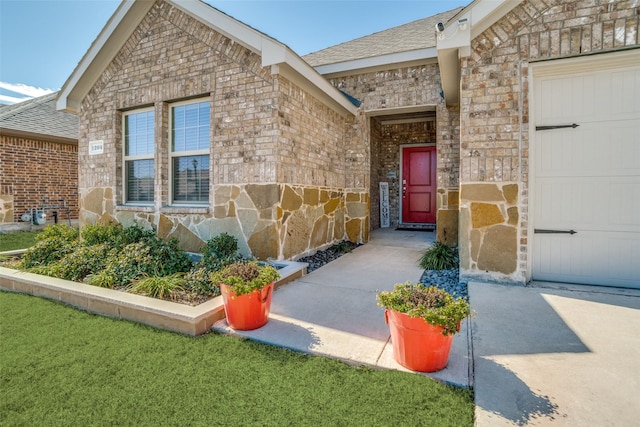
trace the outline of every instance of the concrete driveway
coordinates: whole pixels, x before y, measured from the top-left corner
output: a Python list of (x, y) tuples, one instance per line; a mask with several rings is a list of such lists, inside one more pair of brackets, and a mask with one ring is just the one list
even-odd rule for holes
[(470, 301), (476, 313), (471, 322), (474, 363), (474, 383), (476, 406), (476, 425), (481, 427), (514, 426), (640, 426), (640, 291), (600, 287), (534, 283), (527, 287), (474, 283), (469, 284)]

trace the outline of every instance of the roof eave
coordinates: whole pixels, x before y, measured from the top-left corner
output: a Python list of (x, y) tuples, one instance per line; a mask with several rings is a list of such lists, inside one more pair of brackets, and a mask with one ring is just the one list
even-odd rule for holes
[(57, 96), (56, 109), (75, 114), (79, 113), (82, 101), (93, 85), (98, 77), (106, 68), (126, 41), (131, 35), (139, 23), (154, 4), (150, 1), (140, 1), (124, 0), (115, 11), (65, 83)]
[[(287, 69), (294, 70), (301, 75), (302, 79), (326, 94), (325, 98), (330, 99), (333, 106), (338, 106), (341, 112), (355, 114), (354, 106), (335, 88), (319, 75), (316, 71), (285, 45), (223, 13), (203, 2), (190, 0), (166, 0), (187, 14), (261, 56), (263, 67), (287, 64)], [(60, 91), (56, 105), (56, 109), (78, 114), (82, 101), (96, 81), (98, 77), (106, 68), (152, 6), (154, 2), (124, 0), (113, 15)]]
[(42, 141), (66, 144), (71, 145), (77, 145), (79, 140), (72, 138), (38, 133), (0, 127), (0, 136), (5, 136), (21, 138)]
[(389, 68), (389, 65), (401, 65), (409, 63), (423, 62), (437, 59), (437, 52), (435, 47), (409, 51), (347, 61), (317, 66), (315, 70), (326, 77), (351, 74), (355, 72), (363, 72), (369, 70), (379, 69), (381, 67)]
[(353, 115), (357, 113), (357, 108), (337, 89), (332, 85), (312, 67), (285, 45), (274, 43), (263, 44), (262, 57), (262, 66), (272, 66), (272, 73), (282, 75), (303, 87), (311, 88), (311, 91), (317, 96), (326, 102), (339, 113), (343, 115), (346, 113)]

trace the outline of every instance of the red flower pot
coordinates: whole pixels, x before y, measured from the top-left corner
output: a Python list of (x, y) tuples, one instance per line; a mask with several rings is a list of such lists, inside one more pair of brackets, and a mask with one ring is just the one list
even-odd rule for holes
[(273, 281), (272, 283), (260, 289), (244, 295), (236, 295), (229, 286), (222, 284), (220, 286), (224, 304), (227, 323), (234, 329), (241, 330), (249, 330), (256, 329), (265, 325), (268, 321), (269, 314), (274, 285)]
[(385, 313), (385, 321), (389, 324), (393, 349), (394, 358), (401, 365), (411, 370), (421, 372), (434, 372), (446, 368), (450, 351), (454, 336), (450, 335), (446, 336), (442, 334), (442, 327), (434, 326), (419, 318), (413, 318), (403, 313), (387, 309)]

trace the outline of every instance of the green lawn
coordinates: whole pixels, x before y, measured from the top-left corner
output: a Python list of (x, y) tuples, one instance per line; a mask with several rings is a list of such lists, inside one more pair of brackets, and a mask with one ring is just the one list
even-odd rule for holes
[(97, 316), (44, 299), (0, 291), (0, 426), (77, 426), (81, 425), (112, 426), (251, 426), (472, 426), (474, 406), (472, 392), (443, 385), (421, 375), (353, 367), (334, 360), (310, 356), (213, 333), (194, 338), (151, 328), (140, 324)]
[(21, 249), (25, 249), (35, 244), (37, 235), (40, 231), (22, 231), (18, 232), (15, 232), (3, 234), (0, 234), (0, 252)]

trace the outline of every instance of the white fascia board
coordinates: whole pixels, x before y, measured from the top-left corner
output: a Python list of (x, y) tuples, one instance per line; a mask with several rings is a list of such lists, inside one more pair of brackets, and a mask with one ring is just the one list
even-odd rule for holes
[(277, 42), (255, 29), (227, 15), (202, 1), (186, 0), (170, 0), (169, 2), (173, 4), (188, 15), (210, 27), (214, 28), (225, 36), (237, 42), (255, 53), (261, 53), (265, 41), (277, 44)]
[(433, 59), (437, 58), (437, 49), (435, 47), (391, 54), (342, 62), (331, 64), (323, 65), (315, 67), (315, 70), (322, 75), (328, 75), (349, 72), (357, 70), (372, 68), (420, 60)]
[(81, 102), (102, 72), (108, 65), (131, 34), (139, 22), (153, 5), (151, 1), (124, 0), (119, 6), (78, 64), (59, 92), (56, 102), (56, 109), (78, 114)]
[(471, 9), (470, 7), (471, 20), (469, 21), (471, 30), (471, 38), (473, 39), (483, 32), (501, 18), (507, 13), (520, 4), (523, 0), (479, 0)]

